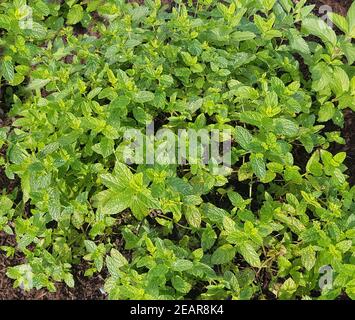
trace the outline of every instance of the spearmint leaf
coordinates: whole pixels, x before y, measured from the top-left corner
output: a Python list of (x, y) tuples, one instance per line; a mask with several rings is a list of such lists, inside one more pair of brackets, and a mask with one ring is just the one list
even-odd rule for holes
[(290, 299), (297, 289), (297, 285), (292, 278), (288, 278), (282, 285), (280, 289), (279, 296), (280, 299)]
[(223, 222), (224, 216), (228, 215), (228, 212), (223, 209), (217, 207), (210, 203), (203, 203), (201, 207), (202, 213), (212, 222), (218, 224), (222, 226), (223, 224)]
[(92, 148), (96, 153), (100, 154), (105, 158), (106, 158), (111, 155), (114, 151), (114, 142), (113, 140), (106, 137), (103, 137), (100, 142), (100, 143), (93, 146)]
[(265, 178), (266, 174), (266, 167), (264, 159), (262, 154), (252, 154), (250, 157), (250, 161), (253, 171), (258, 178), (263, 179)]
[(298, 51), (305, 54), (310, 54), (310, 49), (307, 43), (302, 37), (299, 33), (299, 32), (294, 29), (290, 29), (289, 31), (290, 33), (289, 37), (290, 43), (290, 47), (294, 50)]
[(251, 266), (255, 267), (259, 267), (261, 266), (261, 262), (259, 256), (252, 245), (248, 242), (242, 242), (242, 243), (238, 245), (238, 250), (240, 253)]
[(187, 221), (192, 227), (199, 228), (201, 224), (201, 214), (198, 208), (195, 206), (188, 205), (187, 207), (186, 205), (185, 216)]
[(2, 28), (8, 30), (10, 29), (11, 25), (11, 21), (10, 17), (4, 14), (0, 14), (0, 28)]
[(131, 195), (126, 192), (119, 192), (112, 190), (105, 190), (95, 195), (94, 199), (94, 205), (99, 208), (100, 212), (105, 215), (117, 214), (121, 212), (128, 208), (131, 202)]
[(198, 100), (191, 101), (188, 105), (188, 110), (192, 113), (194, 113), (201, 108), (203, 103), (203, 99), (196, 99)]
[(201, 245), (204, 251), (209, 250), (214, 244), (217, 238), (217, 236), (215, 232), (211, 227), (208, 227), (203, 230), (203, 231), (201, 239)]
[(354, 38), (355, 38), (355, 3), (354, 1), (348, 11), (347, 16), (347, 21), (349, 25), (349, 35)]
[(336, 244), (336, 248), (340, 250), (342, 253), (346, 253), (347, 252), (351, 249), (352, 245), (352, 241), (350, 240), (346, 240), (342, 241)]
[(176, 177), (172, 177), (167, 179), (167, 184), (175, 191), (187, 196), (190, 195), (192, 195), (194, 191), (193, 188), (190, 183), (189, 183), (183, 179)]
[(334, 104), (330, 102), (328, 102), (326, 103), (320, 107), (318, 114), (318, 121), (321, 122), (326, 122), (333, 118), (334, 115), (336, 110)]
[(75, 283), (73, 275), (69, 273), (65, 273), (64, 277), (64, 281), (67, 285), (68, 287), (73, 288), (75, 287)]
[(231, 36), (233, 40), (238, 41), (244, 41), (254, 39), (256, 36), (257, 35), (252, 32), (248, 31), (235, 31)]
[(253, 141), (253, 137), (249, 132), (248, 130), (240, 126), (237, 126), (235, 132), (236, 141), (238, 142), (243, 149), (248, 150), (250, 149), (250, 145)]
[(321, 208), (321, 206), (314, 196), (302, 190), (301, 193), (302, 196), (307, 203), (317, 208)]
[(349, 24), (347, 20), (342, 16), (334, 12), (328, 12), (327, 15), (330, 19), (339, 29), (345, 33), (348, 33), (349, 29)]
[(67, 17), (67, 24), (72, 25), (79, 23), (82, 19), (84, 14), (83, 13), (83, 9), (81, 5), (77, 4), (70, 8)]
[(31, 22), (31, 27), (27, 30), (30, 35), (38, 39), (42, 39), (46, 37), (47, 31), (47, 30), (42, 24), (35, 22)]
[(153, 198), (142, 195), (132, 195), (131, 198), (129, 206), (132, 211), (132, 212), (137, 219), (140, 220), (144, 219), (149, 213), (152, 209), (158, 209), (159, 205), (155, 202)]
[(141, 91), (137, 93), (136, 93), (134, 97), (135, 102), (142, 103), (150, 102), (151, 101), (155, 99), (154, 93), (153, 93), (149, 91)]
[(350, 81), (348, 76), (346, 72), (341, 68), (339, 67), (335, 67), (333, 75), (333, 80), (331, 83), (332, 89), (337, 96), (340, 96), (349, 90), (350, 85)]
[(14, 73), (14, 67), (12, 62), (5, 60), (7, 61), (2, 61), (1, 67), (2, 75), (8, 82), (12, 82), (14, 79), (15, 74)]
[(309, 246), (302, 250), (301, 256), (301, 260), (303, 265), (308, 271), (312, 269), (314, 267), (316, 260), (316, 254), (314, 249), (313, 246)]
[(314, 17), (307, 17), (309, 18), (305, 18), (302, 22), (302, 30), (306, 33), (308, 33), (314, 35), (318, 37), (325, 43), (330, 43), (334, 46), (336, 45), (337, 41), (337, 37), (335, 33), (322, 19)]
[(276, 135), (277, 134), (283, 135), (289, 137), (293, 137), (298, 135), (299, 129), (298, 125), (293, 121), (287, 119), (281, 118), (277, 118), (273, 120), (273, 124)]
[(128, 264), (128, 262), (126, 258), (117, 250), (113, 248), (112, 248), (109, 256), (106, 257), (106, 263), (108, 270), (111, 275), (118, 275), (118, 271), (123, 267)]
[(51, 80), (49, 79), (32, 79), (27, 88), (29, 90), (37, 90), (42, 88), (46, 86)]
[(58, 221), (59, 221), (61, 213), (60, 195), (59, 191), (55, 188), (51, 188), (48, 192), (49, 197), (48, 206), (49, 213), (53, 220)]
[(88, 93), (87, 97), (90, 101), (91, 100), (95, 97), (102, 91), (102, 87), (97, 87), (95, 88)]
[(97, 246), (94, 241), (88, 240), (84, 240), (84, 244), (86, 248), (86, 250), (90, 253), (94, 252), (97, 248)]
[(174, 288), (178, 291), (185, 294), (189, 292), (191, 289), (191, 284), (186, 281), (181, 277), (177, 275), (175, 275), (172, 279), (171, 281)]
[(311, 157), (308, 161), (306, 167), (306, 171), (316, 176), (321, 176), (323, 172), (323, 167), (319, 162), (320, 159), (319, 152), (314, 152)]
[(193, 263), (191, 261), (184, 259), (178, 259), (172, 264), (172, 268), (174, 271), (178, 271), (181, 272), (189, 270), (193, 268)]
[(221, 246), (212, 254), (211, 261), (212, 264), (224, 264), (230, 262), (234, 259), (236, 253), (236, 249), (231, 245), (230, 244), (226, 244)]

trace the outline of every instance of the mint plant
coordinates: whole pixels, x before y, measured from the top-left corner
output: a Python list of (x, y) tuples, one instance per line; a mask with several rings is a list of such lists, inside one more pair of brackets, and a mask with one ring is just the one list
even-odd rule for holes
[[(9, 194), (4, 189), (0, 198), (0, 231), (16, 236), (17, 248), (1, 247), (2, 252), (12, 255), (15, 249), (24, 255), (26, 263), (9, 268), (7, 274), (17, 286), (27, 290), (45, 289), (56, 291), (55, 282), (64, 282), (70, 287), (76, 286), (72, 267), (85, 261), (89, 264), (86, 275), (107, 274), (104, 288), (110, 299), (335, 299), (344, 294), (355, 299), (355, 203), (355, 189), (348, 181), (345, 152), (333, 152), (333, 144), (346, 144), (340, 130), (344, 123), (343, 109), (355, 110), (355, 53), (354, 40), (355, 3), (345, 17), (332, 13), (330, 18), (339, 30), (339, 34), (312, 13), (313, 6), (302, 0), (295, 4), (290, 0), (199, 1), (195, 4), (176, 1), (170, 9), (159, 1), (146, 0), (144, 6), (119, 0), (69, 1), (6, 1), (0, 4), (0, 79), (12, 124), (0, 130), (0, 145), (7, 150), (0, 164), (8, 179), (19, 178), (18, 188)], [(204, 163), (187, 159), (184, 164), (177, 162), (147, 161), (148, 148), (168, 150), (174, 141), (180, 141), (179, 130), (223, 131), (215, 140), (229, 143), (230, 166), (217, 171), (213, 170), (216, 158)], [(139, 132), (145, 147), (142, 162), (126, 161), (125, 152), (132, 142), (125, 138), (128, 132)], [(169, 129), (169, 135), (158, 137), (146, 133), (146, 125), (152, 122), (158, 129)], [(320, 284), (323, 266), (329, 266), (333, 273), (332, 283), (325, 287)], [(21, 21), (32, 11), (31, 29), (21, 29)], [(186, 139), (187, 147), (194, 143), (189, 135)]]

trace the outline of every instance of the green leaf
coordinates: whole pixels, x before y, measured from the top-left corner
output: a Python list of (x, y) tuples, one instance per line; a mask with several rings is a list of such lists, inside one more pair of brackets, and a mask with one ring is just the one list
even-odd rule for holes
[(32, 22), (31, 24), (31, 28), (29, 30), (28, 28), (28, 33), (32, 36), (37, 39), (42, 39), (46, 37), (47, 33), (47, 29), (41, 24), (36, 22)]
[(298, 135), (299, 129), (298, 125), (293, 121), (287, 119), (281, 118), (277, 118), (273, 120), (273, 124), (274, 128), (276, 134), (283, 135), (287, 137), (293, 137)]
[(263, 158), (263, 154), (257, 153), (259, 154), (252, 154), (250, 157), (250, 161), (253, 171), (258, 178), (263, 179), (266, 177), (266, 169), (265, 162)]
[(308, 161), (306, 167), (306, 171), (314, 175), (315, 176), (321, 176), (323, 172), (323, 167), (319, 162), (320, 158), (319, 153), (317, 150), (316, 152), (314, 152)]
[(302, 196), (307, 203), (317, 208), (321, 208), (321, 206), (314, 196), (313, 195), (306, 192), (302, 190), (301, 193)]
[(345, 33), (348, 33), (349, 27), (348, 21), (342, 16), (334, 12), (328, 12), (327, 15), (330, 19), (339, 29)]
[(316, 260), (316, 254), (314, 249), (313, 246), (309, 246), (302, 250), (301, 256), (301, 260), (303, 265), (308, 271), (312, 269), (314, 267)]
[(297, 288), (297, 284), (295, 282), (292, 278), (288, 278), (282, 285), (279, 292), (279, 298), (282, 299), (291, 299), (292, 295), (296, 292)]
[(27, 89), (30, 90), (37, 90), (42, 88), (46, 86), (51, 80), (49, 79), (32, 79), (28, 85)]
[(144, 103), (152, 101), (155, 98), (154, 93), (153, 93), (149, 91), (141, 91), (137, 93), (136, 93), (134, 97), (134, 101), (140, 103)]
[(336, 45), (337, 41), (337, 37), (335, 33), (322, 19), (314, 17), (307, 17), (309, 18), (305, 18), (302, 22), (302, 28), (303, 32), (314, 35), (318, 37), (325, 43), (330, 43), (334, 46)]
[(256, 34), (252, 32), (248, 31), (235, 31), (231, 36), (233, 40), (238, 41), (245, 41), (253, 39), (256, 37)]
[(206, 251), (210, 249), (214, 244), (217, 238), (217, 236), (214, 230), (209, 226), (203, 230), (203, 231), (201, 239), (201, 245), (204, 251)]
[(113, 140), (106, 137), (103, 137), (100, 142), (92, 147), (93, 151), (94, 151), (99, 154), (100, 154), (105, 158), (106, 158), (111, 155), (114, 151), (114, 142)]
[(11, 26), (11, 20), (9, 16), (5, 14), (0, 14), (0, 28), (4, 29), (9, 30)]
[(190, 270), (193, 268), (193, 263), (191, 261), (184, 259), (177, 259), (172, 265), (172, 269), (175, 271), (181, 272), (185, 271)]
[(130, 206), (132, 197), (128, 192), (119, 192), (112, 190), (106, 190), (97, 194), (94, 198), (95, 206), (99, 208), (101, 213), (107, 215), (115, 214), (119, 213), (123, 211)]
[(333, 103), (329, 102), (327, 102), (321, 106), (318, 113), (318, 121), (321, 122), (326, 122), (330, 120), (334, 115), (336, 110)]
[(201, 214), (199, 210), (196, 206), (188, 205), (187, 207), (186, 205), (185, 216), (187, 221), (192, 227), (199, 228), (201, 224)]
[(70, 273), (65, 273), (64, 277), (64, 281), (67, 285), (69, 288), (73, 288), (75, 287), (75, 283), (73, 275)]
[(118, 270), (128, 264), (128, 262), (126, 258), (117, 250), (113, 248), (112, 248), (109, 256), (106, 257), (106, 263), (108, 270), (111, 275), (116, 275), (118, 272)]
[(67, 17), (67, 24), (72, 25), (79, 23), (82, 19), (84, 15), (82, 6), (78, 4), (76, 4), (70, 8)]
[(55, 188), (51, 188), (48, 192), (49, 198), (48, 203), (48, 207), (49, 213), (53, 220), (58, 221), (59, 221), (61, 213), (60, 195), (59, 191)]
[(302, 37), (296, 29), (290, 29), (289, 31), (290, 35), (289, 33), (290, 46), (293, 50), (298, 51), (304, 54), (310, 54), (310, 49), (308, 44)]
[(226, 244), (221, 246), (212, 254), (211, 261), (212, 264), (225, 264), (232, 261), (234, 258), (236, 253), (236, 249), (231, 245), (230, 244)]
[(252, 245), (248, 242), (243, 242), (238, 245), (238, 250), (243, 257), (244, 257), (248, 264), (249, 264), (254, 267), (259, 267), (261, 266), (261, 262), (259, 256)]
[(349, 25), (349, 35), (354, 38), (355, 38), (355, 3), (354, 1), (348, 11), (347, 16), (347, 21)]
[(253, 140), (253, 136), (250, 134), (248, 130), (240, 126), (237, 126), (235, 132), (235, 136), (236, 140), (241, 147), (246, 150), (249, 150), (251, 144)]
[(355, 47), (352, 43), (346, 42), (342, 42), (340, 45), (340, 47), (344, 53), (348, 61), (348, 64), (351, 65), (354, 63), (355, 59)]
[(347, 74), (343, 69), (339, 67), (335, 67), (333, 74), (333, 80), (331, 83), (332, 89), (337, 96), (340, 96), (349, 90), (350, 84), (350, 82), (349, 78)]
[(171, 281), (174, 288), (179, 292), (184, 293), (182, 294), (187, 294), (191, 289), (191, 284), (186, 281), (181, 277), (177, 275), (176, 275), (172, 277)]
[(2, 75), (8, 82), (12, 82), (14, 79), (15, 74), (14, 73), (14, 67), (12, 61), (5, 60), (7, 61), (2, 61), (1, 67), (1, 71)]

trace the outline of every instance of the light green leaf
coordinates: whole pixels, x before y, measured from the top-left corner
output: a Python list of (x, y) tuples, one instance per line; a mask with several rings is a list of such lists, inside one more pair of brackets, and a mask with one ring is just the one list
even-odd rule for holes
[(328, 12), (327, 15), (330, 19), (339, 29), (345, 33), (348, 33), (349, 27), (348, 21), (342, 16), (334, 12)]
[(188, 223), (192, 226), (196, 228), (199, 228), (201, 224), (201, 214), (199, 210), (196, 206), (188, 205), (185, 210), (185, 216)]
[(105, 158), (106, 158), (112, 154), (114, 150), (114, 142), (113, 140), (106, 137), (103, 137), (100, 142), (100, 143), (94, 145), (92, 148), (96, 153), (100, 154)]
[(179, 292), (186, 294), (191, 290), (191, 284), (186, 281), (181, 277), (177, 275), (175, 275), (171, 280), (173, 287)]
[(253, 136), (250, 134), (248, 130), (240, 126), (237, 126), (235, 131), (236, 139), (236, 140), (241, 147), (246, 150), (249, 150), (251, 144), (253, 140)]
[(242, 242), (242, 243), (238, 245), (238, 250), (243, 257), (244, 257), (248, 264), (249, 264), (254, 267), (259, 267), (261, 266), (261, 262), (259, 256), (252, 245), (248, 242)]
[(134, 97), (135, 102), (141, 103), (145, 103), (154, 100), (154, 93), (153, 93), (149, 91), (141, 91), (137, 93), (136, 93)]
[(254, 39), (256, 36), (256, 34), (252, 32), (248, 31), (235, 31), (232, 35), (231, 33), (231, 38), (236, 41), (244, 41)]
[(221, 246), (212, 254), (211, 261), (212, 264), (224, 264), (229, 262), (232, 261), (235, 256), (236, 252), (236, 250), (232, 245), (226, 244)]
[(211, 248), (214, 244), (217, 237), (217, 236), (214, 230), (209, 226), (208, 227), (204, 229), (202, 234), (201, 241), (201, 245), (204, 251), (205, 251)]
[(48, 203), (48, 207), (49, 213), (53, 220), (58, 221), (59, 221), (61, 213), (60, 195), (59, 191), (55, 188), (51, 188), (48, 192), (49, 198)]
[(347, 16), (347, 21), (349, 25), (349, 35), (354, 38), (355, 38), (355, 3), (354, 0), (351, 6), (348, 11)]
[(127, 192), (119, 192), (112, 190), (106, 190), (97, 194), (94, 198), (95, 206), (99, 208), (101, 213), (105, 215), (117, 214), (129, 207), (131, 199), (131, 195)]
[(311, 52), (307, 43), (302, 37), (297, 30), (293, 29), (290, 29), (289, 32), (290, 47), (294, 50), (298, 51), (305, 54), (309, 54)]
[(8, 82), (12, 82), (14, 79), (14, 67), (12, 61), (6, 60), (7, 61), (2, 61), (1, 67), (1, 71), (2, 75)]
[(253, 171), (258, 178), (263, 179), (265, 178), (266, 174), (266, 169), (265, 162), (263, 158), (263, 154), (257, 153), (259, 154), (252, 154), (250, 157), (250, 161)]
[(281, 118), (277, 118), (273, 120), (273, 124), (274, 128), (276, 134), (283, 135), (287, 137), (293, 137), (298, 135), (299, 129), (298, 125), (293, 121), (287, 119)]
[(172, 265), (172, 269), (175, 271), (181, 272), (192, 269), (193, 267), (193, 263), (191, 261), (184, 259), (177, 259)]
[(113, 248), (112, 248), (109, 256), (106, 257), (106, 263), (108, 270), (111, 275), (117, 275), (118, 270), (124, 266), (128, 264), (128, 262), (126, 258), (117, 250)]
[(336, 110), (333, 103), (329, 102), (327, 102), (321, 106), (318, 113), (318, 121), (321, 122), (326, 122), (330, 120), (334, 115)]
[(332, 89), (337, 96), (340, 96), (349, 90), (350, 85), (350, 81), (348, 76), (346, 72), (341, 68), (339, 67), (335, 67), (333, 74), (333, 81), (332, 79), (331, 85)]
[(335, 46), (337, 42), (337, 38), (335, 33), (322, 19), (314, 17), (307, 17), (309, 18), (305, 18), (302, 22), (302, 28), (303, 32), (314, 35), (318, 37), (325, 43), (330, 43), (334, 46)]
[(67, 17), (67, 24), (72, 25), (79, 23), (82, 20), (83, 16), (84, 15), (82, 6), (78, 4), (77, 4), (70, 8)]
[(302, 250), (301, 256), (301, 260), (303, 265), (308, 271), (312, 269), (314, 267), (316, 260), (316, 254), (314, 249), (313, 246), (310, 245)]

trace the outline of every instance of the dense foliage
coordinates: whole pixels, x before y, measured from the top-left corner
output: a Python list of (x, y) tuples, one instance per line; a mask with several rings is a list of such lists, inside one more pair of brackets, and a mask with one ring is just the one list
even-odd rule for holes
[[(87, 277), (100, 272), (106, 277), (105, 290), (111, 299), (260, 299), (274, 297), (281, 299), (334, 299), (344, 293), (355, 299), (355, 188), (349, 185), (344, 162), (347, 154), (331, 152), (333, 144), (345, 144), (341, 134), (344, 108), (355, 109), (355, 46), (355, 3), (346, 17), (330, 14), (338, 33), (312, 13), (313, 6), (302, 0), (295, 5), (291, 0), (241, 0), (221, 2), (202, 0), (195, 5), (175, 2), (172, 8), (161, 5), (160, 0), (146, 1), (144, 5), (128, 4), (121, 0), (63, 1), (21, 0), (0, 2), (0, 50), (1, 108), (7, 108), (13, 124), (0, 128), (0, 142), (4, 155), (0, 163), (8, 179), (18, 179), (19, 185), (10, 193), (4, 188), (0, 197), (0, 231), (16, 235), (17, 248), (2, 246), (2, 254), (13, 255), (16, 249), (24, 254), (27, 263), (8, 268), (7, 275), (25, 290), (44, 288), (53, 291), (58, 280), (74, 287), (72, 265), (88, 261)], [(176, 132), (182, 128), (231, 130), (231, 136), (220, 136), (232, 141), (232, 167), (219, 174), (211, 173), (211, 166), (201, 164), (129, 165), (122, 162), (123, 134), (129, 127), (145, 132), (146, 121), (155, 120), (156, 129), (166, 127)], [(332, 283), (321, 290), (319, 283), (322, 266), (330, 266), (334, 272)]]

